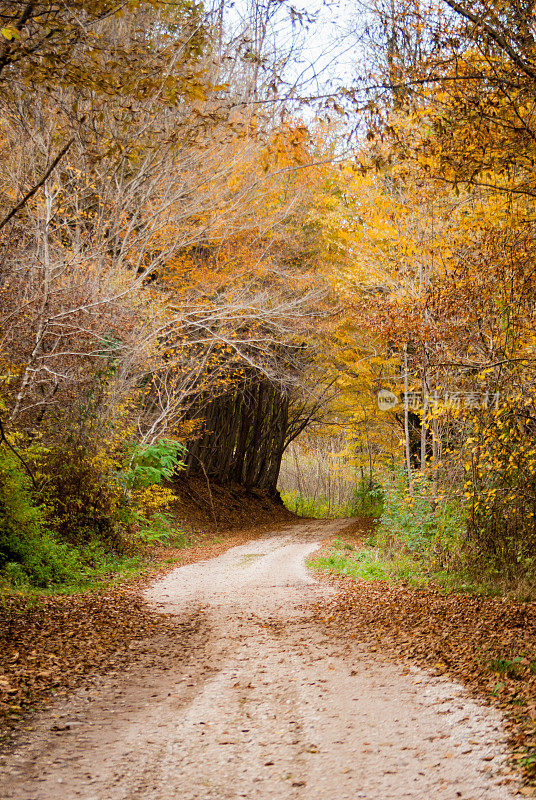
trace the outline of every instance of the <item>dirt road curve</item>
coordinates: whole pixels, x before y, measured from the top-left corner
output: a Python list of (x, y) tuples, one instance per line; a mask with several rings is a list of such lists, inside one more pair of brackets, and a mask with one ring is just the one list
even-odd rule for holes
[(1, 800), (232, 800), (236, 798), (327, 800), (401, 800), (408, 797), (417, 800), (507, 800), (515, 795), (515, 786), (504, 782), (505, 765), (499, 718), (493, 710), (475, 705), (456, 684), (392, 664), (355, 643), (328, 640), (306, 609), (326, 591), (305, 571), (304, 560), (320, 539), (344, 526), (343, 521), (314, 522), (234, 548), (219, 558), (178, 569), (154, 585), (147, 595), (155, 607), (181, 615), (178, 621), (181, 650), (177, 656), (169, 640), (151, 644), (122, 674), (101, 679), (45, 715), (11, 758), (2, 778)]

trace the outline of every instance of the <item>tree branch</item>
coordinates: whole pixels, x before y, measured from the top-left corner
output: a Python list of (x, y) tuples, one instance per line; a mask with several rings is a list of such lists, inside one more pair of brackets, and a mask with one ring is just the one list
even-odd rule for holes
[(74, 142), (76, 137), (72, 137), (55, 158), (40, 180), (21, 200), (7, 215), (0, 223), (0, 230), (18, 213), (31, 198), (44, 184), (57, 165), (66, 154)]
[(32, 470), (24, 459), (17, 450), (8, 440), (6, 436), (5, 431), (1, 417), (0, 418), (0, 443), (3, 441), (6, 445), (14, 454), (22, 464), (29, 476), (35, 489), (38, 490), (39, 488)]
[[(36, 4), (36, 0), (30, 0), (23, 10), (21, 15), (17, 21), (12, 25), (17, 31), (21, 30), (28, 20)], [(8, 64), (10, 59), (9, 46), (10, 43), (5, 38), (4, 43), (4, 51), (0, 57), (0, 74), (4, 67)]]
[(502, 33), (498, 31), (476, 14), (463, 6), (455, 0), (445, 0), (443, 1), (458, 14), (484, 30), (487, 34), (511, 59), (524, 73), (536, 81), (536, 67), (534, 67), (521, 56), (515, 50)]

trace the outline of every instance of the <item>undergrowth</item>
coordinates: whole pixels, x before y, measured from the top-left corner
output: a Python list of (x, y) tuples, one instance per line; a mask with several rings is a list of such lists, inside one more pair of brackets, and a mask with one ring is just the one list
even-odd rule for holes
[[(146, 553), (147, 545), (164, 544), (177, 548), (187, 547), (191, 542), (190, 537), (178, 529), (166, 508), (175, 497), (158, 483), (152, 485), (147, 481), (132, 481), (129, 489), (131, 496), (117, 504), (116, 518), (109, 518), (101, 537), (97, 528), (81, 530), (78, 535), (74, 525), (67, 536), (62, 526), (56, 524), (57, 504), (50, 502), (51, 492), (37, 493), (27, 472), (13, 452), (0, 447), (0, 590), (5, 591), (27, 591), (38, 590), (69, 591), (80, 590), (110, 582), (121, 576), (138, 573), (145, 568), (149, 560)], [(72, 494), (69, 501), (73, 509), (72, 519), (82, 519), (82, 514), (76, 511), (75, 502), (83, 499)], [(88, 496), (91, 489), (90, 471), (86, 469), (86, 484)], [(86, 521), (98, 506), (93, 505), (89, 512), (84, 512)]]
[(462, 571), (450, 572), (442, 570), (424, 572), (422, 563), (409, 555), (402, 554), (387, 556), (383, 554), (380, 547), (372, 545), (356, 545), (340, 538), (318, 554), (312, 556), (308, 563), (310, 567), (322, 572), (328, 572), (355, 579), (389, 581), (403, 581), (417, 587), (423, 587), (434, 584), (447, 590), (472, 591), (484, 590), (484, 587), (478, 584)]
[(404, 473), (397, 473), (383, 485), (383, 511), (374, 529), (364, 535), (363, 541), (358, 545), (340, 538), (311, 558), (309, 564), (313, 569), (364, 580), (404, 581), (414, 586), (423, 587), (432, 584), (445, 591), (456, 591), (496, 595), (505, 594), (524, 600), (533, 599), (535, 580), (526, 571), (513, 576), (505, 573), (499, 566), (475, 552), (467, 535), (466, 515), (464, 507), (458, 500), (435, 498), (432, 482), (425, 476), (415, 476), (410, 487)]
[(384, 499), (382, 486), (374, 480), (363, 477), (354, 489), (351, 499), (345, 503), (339, 503), (330, 498), (321, 495), (310, 497), (298, 492), (281, 492), (281, 498), (288, 509), (299, 516), (309, 518), (347, 518), (362, 515), (378, 518), (382, 512)]
[(349, 503), (347, 504), (336, 504), (331, 502), (323, 496), (312, 497), (308, 497), (298, 492), (281, 492), (281, 498), (287, 509), (301, 517), (308, 518), (343, 518), (353, 516), (353, 505)]

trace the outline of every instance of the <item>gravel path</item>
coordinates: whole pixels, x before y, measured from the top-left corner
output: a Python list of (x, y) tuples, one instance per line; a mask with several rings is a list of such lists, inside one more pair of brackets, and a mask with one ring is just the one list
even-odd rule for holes
[(471, 701), (460, 686), (422, 671), (392, 664), (355, 643), (328, 639), (306, 607), (327, 592), (305, 571), (304, 560), (322, 538), (345, 527), (344, 521), (311, 521), (235, 548), (216, 559), (179, 568), (155, 584), (146, 595), (156, 609), (179, 614), (180, 656), (173, 655), (169, 640), (154, 641), (123, 674), (105, 677), (78, 692), (38, 720), (4, 770), (2, 800), (70, 800), (233, 800), (237, 798), (327, 800), (401, 800), (408, 797), (417, 800), (507, 800), (516, 795), (515, 783), (508, 783), (503, 736), (497, 712)]

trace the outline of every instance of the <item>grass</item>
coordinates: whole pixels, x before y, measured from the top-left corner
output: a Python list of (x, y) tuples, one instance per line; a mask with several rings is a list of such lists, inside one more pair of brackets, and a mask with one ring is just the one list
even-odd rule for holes
[(491, 571), (472, 574), (467, 570), (430, 569), (414, 556), (400, 552), (390, 555), (383, 553), (381, 547), (364, 544), (357, 546), (350, 541), (339, 539), (315, 554), (308, 560), (307, 566), (316, 571), (364, 581), (376, 581), (401, 582), (418, 589), (434, 588), (443, 593), (454, 593), (501, 597), (508, 597), (525, 602), (533, 600), (535, 595), (533, 583), (529, 588), (527, 582), (513, 579), (497, 581), (495, 573)]
[(337, 503), (322, 496), (312, 497), (307, 497), (297, 492), (281, 492), (281, 498), (287, 509), (300, 517), (305, 517), (311, 519), (345, 519), (348, 517), (354, 517), (359, 511), (354, 499), (345, 503)]
[(71, 579), (67, 578), (65, 582), (54, 584), (46, 588), (25, 587), (24, 593), (31, 594), (67, 595), (91, 591), (100, 591), (126, 581), (139, 575), (149, 568), (150, 562), (146, 557), (139, 555), (133, 556), (109, 556), (95, 567), (88, 567), (78, 575), (74, 575)]
[(35, 586), (25, 579), (23, 574), (11, 576), (4, 573), (0, 579), (0, 593), (7, 594), (14, 593), (30, 597), (61, 595), (71, 595), (86, 592), (100, 592), (117, 585), (129, 582), (144, 574), (149, 573), (163, 564), (173, 564), (179, 560), (178, 554), (172, 555), (164, 559), (158, 557), (162, 547), (183, 550), (198, 545), (198, 536), (194, 534), (187, 534), (181, 530), (173, 530), (166, 540), (146, 544), (137, 553), (122, 555), (109, 552), (98, 546), (90, 547), (91, 552), (84, 553), (85, 559), (77, 562), (75, 570), (68, 574), (60, 581), (51, 582), (46, 586)]
[(414, 581), (422, 582), (422, 576), (418, 576), (416, 572), (416, 566), (409, 557), (401, 557), (394, 559), (389, 559), (382, 557), (380, 548), (367, 546), (357, 546), (351, 542), (343, 539), (337, 539), (332, 544), (309, 559), (308, 566), (321, 572), (329, 572), (351, 578), (365, 580), (397, 580)]
[[(94, 568), (88, 568), (60, 583), (54, 583), (47, 587), (36, 587), (26, 584), (16, 586), (6, 582), (0, 583), (0, 594), (17, 594), (28, 597), (51, 596), (65, 596), (89, 592), (101, 592), (120, 584), (126, 583), (149, 571), (155, 567), (155, 561), (148, 556), (137, 555), (126, 557), (110, 557)], [(176, 559), (168, 559), (168, 563), (173, 563)]]
[[(515, 680), (524, 678), (525, 672), (526, 660), (520, 656), (515, 657), (510, 659), (501, 657), (501, 658), (492, 659), (488, 664), (488, 668), (490, 672), (505, 676)], [(530, 672), (533, 673), (533, 664), (529, 664)]]
[(363, 545), (357, 546), (346, 540), (338, 539), (317, 554), (313, 554), (307, 565), (313, 569), (355, 579), (388, 581), (393, 580), (400, 580), (419, 585), (430, 582), (429, 578), (422, 575), (414, 561), (409, 557), (386, 558), (382, 556), (380, 548)]
[(366, 580), (387, 580), (389, 577), (384, 567), (380, 562), (369, 557), (369, 553), (363, 549), (357, 553), (349, 553), (346, 548), (343, 550), (333, 549), (332, 551), (311, 559), (308, 565), (320, 571), (336, 573), (347, 577), (358, 578)]
[(301, 517), (308, 518), (344, 518), (353, 516), (354, 512), (354, 508), (353, 503), (336, 504), (322, 496), (312, 497), (305, 496), (300, 493), (288, 492), (282, 492), (281, 497), (286, 507), (291, 511)]

